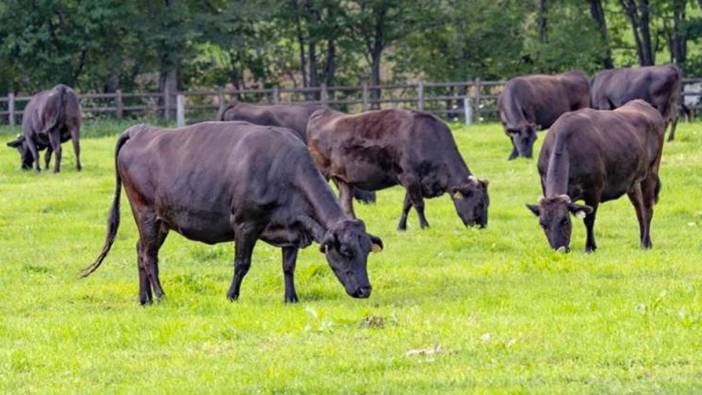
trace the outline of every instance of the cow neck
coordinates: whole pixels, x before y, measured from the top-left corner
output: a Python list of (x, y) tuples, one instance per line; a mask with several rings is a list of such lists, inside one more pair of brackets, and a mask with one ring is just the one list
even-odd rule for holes
[(554, 149), (551, 154), (549, 159), (546, 176), (544, 196), (548, 198), (563, 195), (567, 195), (568, 190), (569, 168), (569, 155), (562, 138), (559, 138), (554, 145)]
[(472, 175), (472, 174), (468, 167), (460, 156), (460, 154), (456, 153), (458, 155), (453, 160), (449, 160), (447, 164), (449, 171), (449, 187), (457, 186), (462, 185), (469, 183), (469, 179)]
[(328, 185), (324, 182), (322, 178), (315, 169), (315, 175), (310, 172), (299, 172), (296, 178), (295, 184), (303, 193), (304, 197), (312, 211), (311, 213), (307, 213), (311, 218), (321, 225), (324, 231), (328, 230), (335, 224), (343, 220), (347, 219)]

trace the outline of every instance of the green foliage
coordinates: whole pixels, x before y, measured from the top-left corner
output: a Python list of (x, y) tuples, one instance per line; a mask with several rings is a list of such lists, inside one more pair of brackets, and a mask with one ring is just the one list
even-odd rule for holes
[[(385, 243), (385, 251), (370, 256), (369, 275), (375, 290), (368, 301), (349, 298), (314, 245), (300, 253), (296, 277), (301, 304), (284, 306), (280, 250), (259, 242), (239, 301), (231, 304), (224, 297), (232, 275), (233, 247), (227, 243), (211, 246), (188, 241), (172, 232), (160, 253), (160, 273), (167, 296), (163, 302), (144, 308), (137, 305), (136, 231), (126, 197), (122, 198), (122, 224), (112, 251), (100, 270), (87, 279), (78, 279), (79, 270), (93, 260), (104, 242), (105, 221), (114, 188), (114, 141), (124, 124), (91, 124), (82, 142), (84, 171), (76, 173), (70, 147), (64, 150), (64, 170), (61, 174), (21, 172), (16, 151), (0, 148), (0, 315), (0, 392), (4, 394), (70, 392), (97, 393), (415, 393), (700, 393), (702, 306), (699, 263), (702, 259), (700, 240), (702, 185), (702, 124), (681, 124), (677, 141), (665, 145), (661, 173), (663, 187), (653, 220), (653, 250), (640, 251), (635, 213), (626, 197), (602, 205), (595, 230), (600, 250), (585, 255), (583, 225), (575, 226), (571, 254), (551, 252), (535, 217), (523, 206), (541, 194), (534, 160), (506, 161), (510, 145), (497, 124), (453, 127), (460, 150), (475, 174), (490, 179), (490, 224), (483, 231), (463, 228), (447, 196), (426, 201), (430, 229), (420, 231), (414, 211), (405, 234), (395, 231), (404, 193), (399, 187), (379, 192), (376, 206), (356, 205), (357, 213)], [(18, 129), (1, 128), (0, 141), (10, 140)]]
[[(505, 79), (522, 73), (559, 72), (576, 68), (591, 72), (602, 68), (603, 57), (611, 52), (616, 66), (637, 65), (638, 58), (629, 22), (618, 1), (603, 1), (608, 34), (606, 41), (590, 14), (589, 2), (577, 0), (546, 1), (546, 38), (539, 36), (540, 15), (537, 1), (486, 0), (368, 1), (308, 0), (197, 1), (193, 0), (35, 0), (28, 6), (27, 0), (0, 1), (0, 91), (31, 93), (62, 81), (83, 91), (144, 90), (165, 89), (166, 85), (183, 89), (230, 85), (238, 88), (279, 86), (356, 85), (380, 77), (386, 81), (417, 80)], [(697, 0), (663, 0), (651, 2), (651, 28), (657, 63), (670, 62), (670, 44), (675, 32), (673, 14), (682, 1), (685, 11), (678, 31), (687, 41), (687, 60), (680, 65), (688, 76), (702, 74), (702, 11)]]

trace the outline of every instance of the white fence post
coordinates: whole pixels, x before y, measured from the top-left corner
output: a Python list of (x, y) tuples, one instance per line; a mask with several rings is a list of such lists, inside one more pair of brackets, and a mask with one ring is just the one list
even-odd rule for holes
[(424, 85), (422, 81), (419, 81), (417, 85), (417, 90), (418, 96), (417, 103), (417, 107), (419, 111), (424, 111)]
[(362, 85), (362, 111), (366, 112), (369, 108), (369, 98), (368, 85), (364, 82)]
[(471, 102), (470, 98), (466, 95), (463, 99), (464, 111), (464, 119), (465, 125), (470, 125), (472, 122), (472, 116), (473, 110), (472, 112)]
[(224, 110), (225, 105), (224, 100), (224, 95), (223, 90), (221, 87), (217, 89), (217, 96), (218, 114), (222, 115)]
[(10, 126), (15, 126), (15, 97), (14, 93), (9, 93), (8, 96), (8, 121)]
[(176, 100), (176, 121), (177, 127), (185, 127), (185, 96), (182, 94), (178, 94)]

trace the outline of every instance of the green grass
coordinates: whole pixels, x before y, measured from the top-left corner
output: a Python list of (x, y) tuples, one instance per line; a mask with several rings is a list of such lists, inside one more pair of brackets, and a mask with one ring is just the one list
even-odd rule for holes
[[(652, 251), (640, 251), (635, 214), (626, 197), (601, 206), (595, 230), (600, 250), (593, 254), (584, 254), (584, 228), (576, 225), (569, 255), (551, 252), (536, 220), (523, 205), (540, 197), (535, 160), (506, 161), (510, 146), (496, 124), (453, 128), (462, 153), (476, 175), (490, 179), (490, 224), (484, 231), (463, 228), (447, 196), (427, 201), (430, 229), (421, 231), (412, 212), (407, 233), (396, 232), (403, 194), (399, 187), (380, 192), (376, 206), (356, 206), (370, 231), (384, 238), (385, 250), (369, 257), (369, 273), (375, 291), (368, 301), (348, 298), (316, 247), (307, 248), (298, 259), (297, 286), (301, 304), (284, 306), (280, 251), (259, 242), (239, 302), (231, 303), (224, 297), (232, 276), (233, 245), (209, 246), (192, 242), (172, 233), (161, 251), (161, 277), (168, 299), (145, 309), (137, 304), (136, 229), (123, 194), (122, 226), (112, 251), (99, 271), (88, 279), (78, 280), (79, 270), (93, 261), (104, 241), (106, 216), (114, 188), (113, 152), (115, 136), (125, 125), (103, 124), (88, 126), (82, 143), (84, 171), (77, 174), (70, 145), (66, 145), (62, 174), (20, 172), (17, 152), (0, 148), (0, 393), (467, 393), (700, 393), (702, 389), (702, 247), (700, 237), (702, 222), (702, 124), (681, 124), (677, 142), (666, 144), (661, 171), (663, 187), (652, 225)], [(5, 128), (0, 140), (9, 140), (16, 131)], [(409, 351), (420, 349), (436, 350), (425, 354)]]

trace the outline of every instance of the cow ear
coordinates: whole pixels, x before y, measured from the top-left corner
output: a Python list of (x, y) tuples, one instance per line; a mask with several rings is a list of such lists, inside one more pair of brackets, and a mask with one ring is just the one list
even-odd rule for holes
[(526, 206), (535, 216), (539, 217), (540, 215), (540, 209), (539, 205), (530, 204), (526, 204)]
[(580, 205), (573, 203), (569, 203), (568, 205), (568, 209), (572, 214), (578, 218), (582, 219), (586, 217), (586, 215), (590, 214), (593, 212), (593, 208), (589, 206), (585, 205)]
[(375, 253), (377, 252), (381, 252), (382, 251), (384, 246), (383, 245), (382, 239), (378, 237), (371, 234), (367, 234), (371, 240), (372, 247), (371, 251)]
[(483, 179), (479, 180), (480, 184), (485, 188), (487, 188), (489, 185), (489, 181), (486, 179)]
[(7, 146), (12, 148), (16, 148), (21, 146), (24, 141), (24, 136), (19, 136), (13, 141), (7, 143)]

